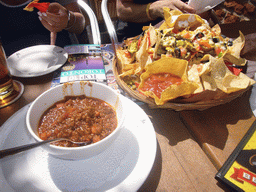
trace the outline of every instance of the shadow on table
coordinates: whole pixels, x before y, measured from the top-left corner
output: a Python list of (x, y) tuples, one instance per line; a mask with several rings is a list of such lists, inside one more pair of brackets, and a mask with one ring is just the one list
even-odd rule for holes
[(139, 192), (156, 191), (157, 187), (159, 183), (161, 174), (162, 166), (162, 155), (160, 147), (158, 141), (157, 144), (157, 151), (155, 161), (152, 168), (150, 173), (148, 177), (144, 183), (138, 191)]
[(144, 109), (147, 114), (151, 116), (151, 120), (154, 126), (155, 130), (158, 134), (162, 135), (168, 139), (169, 143), (169, 145), (174, 146), (178, 144), (179, 142), (184, 141), (188, 139), (194, 139), (188, 131), (180, 119), (179, 114), (179, 113), (169, 109), (151, 109), (144, 107)]
[(50, 73), (45, 75), (33, 77), (13, 77), (13, 79), (17, 80), (24, 84), (25, 85), (30, 85), (41, 84), (51, 82), (53, 78), (54, 72)]
[(241, 52), (241, 57), (242, 57), (248, 60), (255, 61), (256, 61), (255, 51), (256, 49), (256, 33), (253, 33), (245, 35), (245, 43), (244, 47)]
[[(182, 118), (184, 123), (195, 137), (197, 141), (201, 145), (207, 143), (220, 149), (223, 150), (225, 147), (228, 137), (232, 136), (234, 130), (236, 136), (239, 131), (241, 136), (245, 134), (243, 129), (235, 129), (237, 130), (228, 129), (228, 125), (240, 124), (241, 120), (246, 120), (251, 119), (253, 115), (250, 107), (249, 98), (251, 93), (251, 89), (239, 97), (228, 103), (221, 105), (202, 111), (185, 111), (179, 112)], [(239, 142), (240, 138), (235, 138), (235, 137), (231, 139), (237, 139), (239, 140), (234, 142)], [(248, 124), (251, 123), (248, 120)], [(250, 125), (248, 125), (249, 129)]]
[(226, 185), (222, 184), (224, 183), (218, 182), (217, 183), (217, 184), (223, 191), (228, 192), (234, 192), (234, 189), (232, 189)]

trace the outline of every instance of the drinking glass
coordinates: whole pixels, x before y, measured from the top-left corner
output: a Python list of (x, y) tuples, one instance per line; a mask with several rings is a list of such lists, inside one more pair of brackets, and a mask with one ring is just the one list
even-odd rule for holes
[(11, 76), (7, 66), (7, 62), (5, 53), (2, 45), (0, 41), (0, 108), (4, 107), (11, 104), (17, 100), (22, 94), (24, 90), (24, 86), (19, 81), (13, 80), (12, 76)]

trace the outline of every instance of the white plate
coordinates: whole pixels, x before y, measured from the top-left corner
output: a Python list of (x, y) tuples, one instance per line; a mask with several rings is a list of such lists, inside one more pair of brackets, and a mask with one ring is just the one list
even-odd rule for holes
[[(155, 158), (157, 146), (156, 141), (156, 137), (153, 125), (145, 112), (140, 107), (130, 100), (125, 97), (125, 113), (127, 113), (124, 125), (120, 135), (110, 148), (95, 157), (84, 160), (72, 161), (58, 159), (52, 156), (40, 147), (18, 154), (0, 159), (0, 187), (1, 191), (6, 191), (10, 192), (14, 191), (25, 192), (32, 191), (49, 192), (70, 191), (74, 192), (93, 191), (97, 192), (104, 191), (111, 191), (116, 192), (125, 191), (137, 191), (145, 181), (152, 168)], [(32, 138), (28, 133), (26, 129), (25, 116), (29, 106), (27, 105), (14, 114), (1, 128), (0, 135), (0, 149), (3, 149), (34, 142)]]
[(62, 48), (57, 46), (51, 45), (38, 45), (30, 47), (29, 47), (16, 52), (7, 58), (7, 64), (10, 71), (11, 75), (19, 77), (34, 77), (44, 75), (52, 72), (61, 67), (66, 61), (68, 57), (68, 53)]

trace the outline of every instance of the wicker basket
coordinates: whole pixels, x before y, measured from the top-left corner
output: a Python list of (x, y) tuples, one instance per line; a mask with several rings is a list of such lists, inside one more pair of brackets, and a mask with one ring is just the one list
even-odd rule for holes
[[(193, 99), (179, 99), (173, 100), (164, 104), (165, 105), (156, 105), (154, 99), (141, 94), (138, 92), (130, 89), (126, 83), (119, 77), (119, 71), (117, 61), (116, 59), (113, 59), (113, 70), (117, 83), (120, 87), (132, 97), (136, 99), (145, 103), (147, 103), (150, 108), (157, 108), (172, 109), (176, 111), (189, 110), (203, 110), (216, 106), (227, 103), (231, 101), (240, 96), (250, 88), (249, 86), (247, 89), (241, 90), (230, 94), (222, 93), (224, 92), (219, 92), (215, 94), (212, 94), (213, 92), (205, 94)], [(214, 97), (214, 99), (209, 100), (208, 99), (199, 100), (208, 96), (209, 96), (210, 94), (212, 98)], [(197, 100), (201, 101), (195, 101)]]

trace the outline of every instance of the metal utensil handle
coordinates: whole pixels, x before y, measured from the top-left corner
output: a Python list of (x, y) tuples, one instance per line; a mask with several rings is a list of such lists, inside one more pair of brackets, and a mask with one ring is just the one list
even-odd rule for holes
[(28, 150), (39, 146), (44, 144), (52, 142), (57, 140), (58, 139), (54, 139), (52, 140), (46, 140), (41, 142), (29, 144), (16, 147), (2, 150), (0, 152), (0, 159), (7, 156), (19, 153), (20, 152)]

